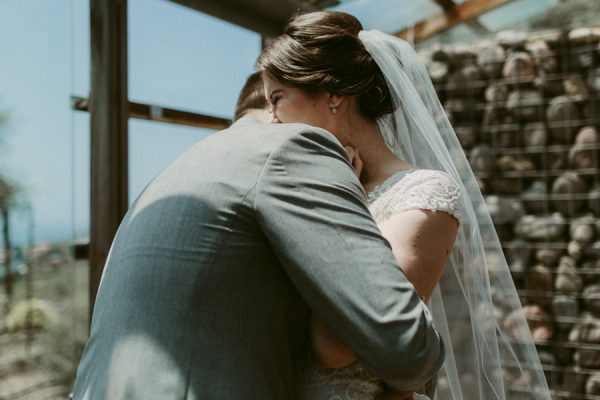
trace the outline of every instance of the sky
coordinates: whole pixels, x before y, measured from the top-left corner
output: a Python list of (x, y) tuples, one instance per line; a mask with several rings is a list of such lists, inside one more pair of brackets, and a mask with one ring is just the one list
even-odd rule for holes
[[(89, 227), (89, 119), (88, 113), (71, 110), (71, 96), (87, 97), (89, 90), (89, 0), (1, 0), (0, 6), (0, 110), (9, 114), (9, 122), (0, 127), (0, 172), (24, 188), (25, 203), (13, 213), (11, 220), (12, 236), (15, 243), (26, 243), (28, 239), (28, 223), (34, 221), (34, 242), (87, 239)], [(128, 15), (129, 40), (128, 45), (129, 99), (133, 101), (231, 118), (237, 95), (260, 52), (260, 38), (257, 34), (164, 0), (129, 0)], [(209, 130), (131, 119), (129, 123), (129, 197), (131, 202), (154, 176), (193, 144), (210, 134)]]

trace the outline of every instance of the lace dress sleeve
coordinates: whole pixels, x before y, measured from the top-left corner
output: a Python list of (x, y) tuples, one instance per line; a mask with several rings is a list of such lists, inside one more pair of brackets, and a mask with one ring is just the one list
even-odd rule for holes
[(371, 212), (376, 222), (383, 222), (395, 213), (408, 210), (420, 209), (438, 212), (445, 212), (453, 216), (460, 222), (460, 191), (457, 184), (450, 176), (443, 172), (434, 170), (415, 170), (408, 173), (388, 189), (370, 205)]

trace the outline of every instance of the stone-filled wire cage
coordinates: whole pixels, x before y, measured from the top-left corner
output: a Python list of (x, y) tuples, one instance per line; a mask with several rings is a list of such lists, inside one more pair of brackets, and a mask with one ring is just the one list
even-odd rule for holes
[(426, 60), (436, 89), (478, 179), (505, 253), (555, 399), (600, 399), (600, 134), (600, 28), (579, 28), (570, 31), (527, 34), (514, 31), (500, 32), (494, 39), (467, 45), (439, 46), (418, 49)]

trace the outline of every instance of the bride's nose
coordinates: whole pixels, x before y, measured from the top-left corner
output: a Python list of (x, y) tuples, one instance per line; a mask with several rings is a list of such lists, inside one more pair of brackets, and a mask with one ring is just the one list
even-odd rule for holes
[(270, 111), (269, 109), (270, 119), (269, 123), (281, 123), (281, 122), (273, 111), (272, 108)]

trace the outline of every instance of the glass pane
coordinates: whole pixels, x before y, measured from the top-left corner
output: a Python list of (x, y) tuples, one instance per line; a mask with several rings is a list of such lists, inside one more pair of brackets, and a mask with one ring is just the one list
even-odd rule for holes
[(9, 198), (0, 195), (0, 226), (8, 221), (7, 235), (0, 234), (0, 389), (0, 398), (65, 398), (71, 389), (72, 380), (87, 334), (88, 296), (88, 264), (86, 259), (75, 260), (71, 245), (79, 236), (88, 237), (89, 205), (89, 118), (86, 114), (72, 111), (70, 97), (74, 94), (85, 95), (89, 90), (89, 24), (87, 2), (76, 1), (46, 2), (11, 0), (0, 2), (0, 46), (0, 113), (5, 117), (0, 123), (0, 178), (15, 189)]
[(254, 63), (260, 51), (260, 35), (168, 1), (160, 0), (129, 0), (129, 97), (133, 101), (226, 117), (232, 117), (237, 95), (246, 78), (254, 69)]
[(141, 120), (130, 120), (129, 127), (129, 199), (130, 205), (148, 183), (159, 173), (180, 155), (200, 140), (214, 132), (210, 130), (192, 127), (178, 126)]

